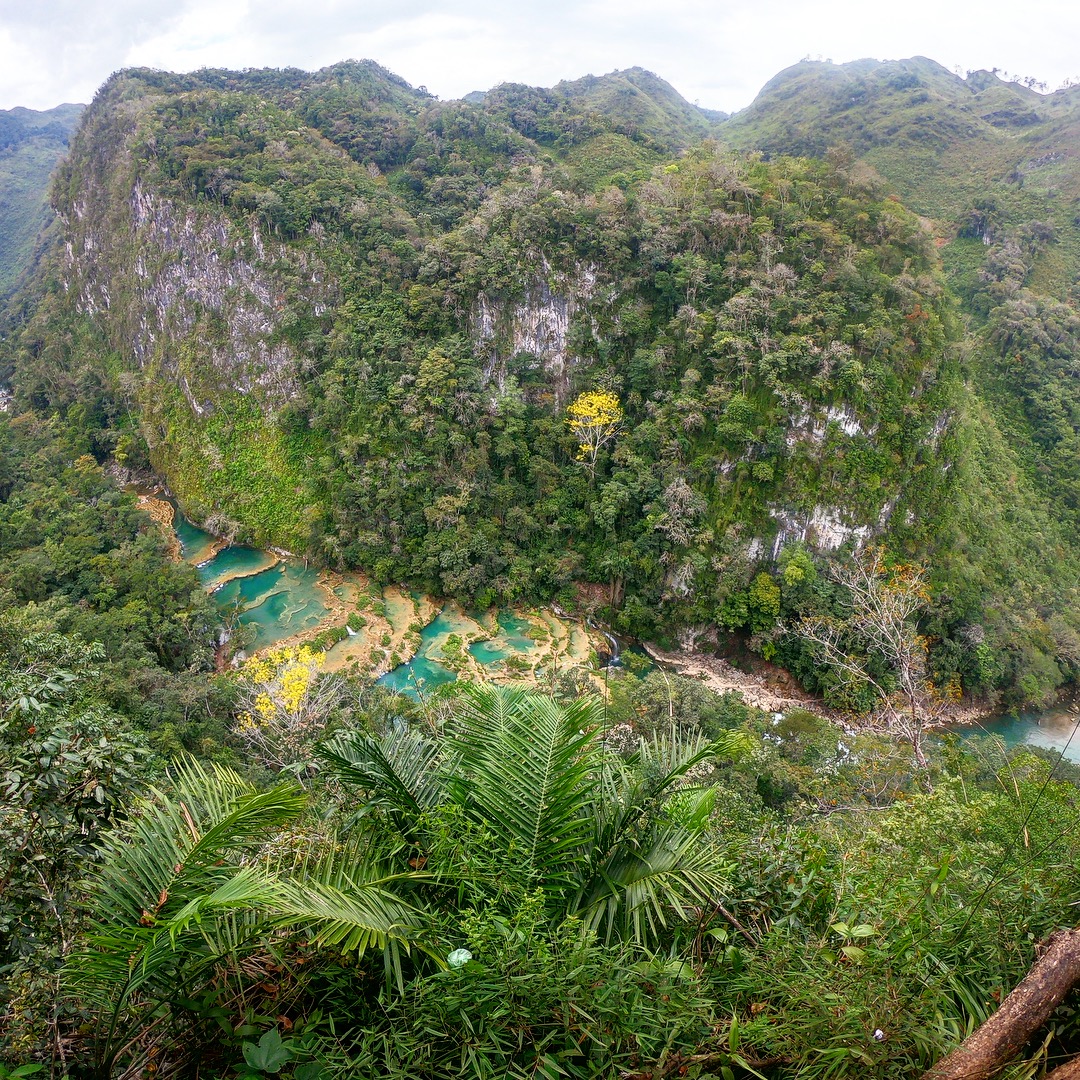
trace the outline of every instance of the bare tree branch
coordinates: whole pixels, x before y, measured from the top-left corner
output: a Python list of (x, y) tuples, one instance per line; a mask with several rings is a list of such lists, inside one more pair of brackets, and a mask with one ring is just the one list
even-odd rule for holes
[[(916, 618), (930, 602), (925, 567), (907, 564), (887, 565), (882, 548), (872, 548), (855, 557), (849, 565), (835, 570), (833, 577), (846, 590), (849, 613), (842, 617), (811, 616), (786, 629), (812, 644), (824, 665), (871, 689), (878, 702), (870, 714), (861, 718), (862, 725), (900, 738), (911, 744), (917, 764), (924, 770), (929, 770), (922, 745), (926, 725), (939, 717), (946, 702), (928, 676), (926, 639), (918, 633)], [(890, 675), (888, 680), (873, 676), (870, 665), (872, 656), (880, 660)]]

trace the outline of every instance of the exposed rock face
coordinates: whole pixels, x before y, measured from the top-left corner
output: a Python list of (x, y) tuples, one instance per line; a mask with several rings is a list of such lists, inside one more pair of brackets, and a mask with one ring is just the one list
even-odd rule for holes
[(786, 545), (795, 542), (801, 542), (814, 549), (824, 551), (835, 551), (850, 540), (856, 549), (862, 548), (871, 535), (870, 526), (847, 524), (843, 519), (843, 511), (837, 507), (815, 506), (809, 516), (778, 508), (770, 509), (770, 516), (778, 523), (778, 530), (773, 542), (770, 557), (775, 560)]
[[(69, 287), (76, 289), (78, 310), (90, 314), (109, 313), (108, 326), (125, 330), (118, 346), (140, 370), (154, 365), (176, 381), (196, 415), (207, 413), (221, 389), (258, 394), (262, 406), (272, 411), (293, 397), (302, 359), (280, 336), (287, 296), (290, 307), (325, 308), (335, 293), (325, 270), (309, 253), (264, 240), (255, 222), (248, 237), (220, 211), (179, 206), (135, 183), (128, 198), (129, 219), (121, 230), (103, 225), (86, 199), (77, 201), (64, 216), (69, 238), (66, 244), (66, 268)], [(200, 361), (196, 368), (184, 362), (183, 341), (197, 339)], [(288, 285), (280, 272), (287, 266)]]
[(582, 314), (585, 306), (595, 293), (597, 284), (597, 269), (586, 265), (571, 275), (557, 274), (544, 259), (537, 274), (516, 299), (505, 300), (482, 293), (478, 297), (472, 331), (481, 355), (485, 357), (485, 376), (502, 388), (507, 375), (516, 370), (542, 370), (560, 405), (569, 397), (572, 370), (576, 361), (570, 342), (571, 322)]
[(816, 411), (805, 409), (792, 416), (790, 426), (785, 434), (785, 443), (790, 448), (801, 442), (819, 445), (824, 444), (828, 431), (829, 425), (834, 424), (842, 433), (850, 438), (861, 436), (872, 438), (876, 433), (876, 425), (865, 425), (855, 414), (850, 405), (846, 404), (838, 406), (831, 405)]

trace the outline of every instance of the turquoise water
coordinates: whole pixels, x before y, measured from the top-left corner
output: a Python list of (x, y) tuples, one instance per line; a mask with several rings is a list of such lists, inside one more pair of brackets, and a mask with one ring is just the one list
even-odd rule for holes
[[(266, 551), (240, 546), (227, 547), (211, 558), (215, 537), (192, 524), (177, 510), (173, 524), (185, 559), (198, 565), (200, 578), (211, 591), (222, 614), (236, 615), (237, 624), (254, 629), (247, 646), (251, 649), (266, 647), (320, 623), (328, 613), (319, 583), (319, 571), (292, 561), (278, 561)], [(396, 690), (416, 696), (418, 689), (430, 689), (456, 680), (456, 673), (438, 661), (438, 650), (448, 634), (463, 632), (463, 620), (459, 613), (446, 609), (422, 630), (420, 650), (415, 658), (383, 676), (379, 682)], [(526, 651), (534, 644), (525, 634), (530, 622), (511, 613), (498, 615), (499, 632), (495, 641), (473, 645), (482, 664), (493, 663), (516, 651)], [(393, 619), (412, 618), (411, 611), (388, 611)], [(334, 590), (341, 598), (344, 586)]]
[(497, 630), (490, 639), (475, 642), (469, 646), (469, 651), (481, 665), (490, 665), (504, 660), (515, 652), (524, 653), (532, 650), (536, 643), (527, 633), (532, 626), (529, 620), (512, 612), (504, 611), (497, 614)]
[(214, 593), (215, 599), (223, 611), (239, 611), (238, 624), (255, 628), (255, 637), (248, 643), (251, 649), (270, 645), (301, 631), (317, 626), (329, 612), (321, 600), (321, 591), (317, 585), (319, 574), (316, 569), (293, 563), (282, 563), (270, 569), (244, 577), (231, 579)]
[(982, 734), (999, 735), (1010, 749), (1024, 745), (1037, 746), (1060, 752), (1064, 750), (1064, 758), (1080, 764), (1080, 730), (1077, 730), (1078, 714), (1063, 710), (1051, 710), (1040, 713), (1029, 713), (985, 719), (977, 725), (960, 729), (960, 734), (967, 736)]
[(214, 599), (222, 613), (237, 614), (238, 625), (255, 628), (248, 648), (265, 647), (319, 623), (328, 613), (318, 583), (319, 571), (295, 562), (278, 562), (273, 555), (257, 549), (240, 546), (226, 547), (207, 562), (216, 538), (196, 527), (177, 511), (174, 517), (174, 526), (185, 560), (197, 563), (200, 578), (207, 587), (213, 590)]
[[(261, 550), (240, 546), (226, 547), (211, 559), (215, 537), (192, 524), (176, 509), (173, 525), (185, 560), (198, 565), (200, 579), (211, 590), (222, 613), (238, 613), (238, 624), (255, 628), (250, 648), (266, 647), (321, 622), (327, 614), (317, 570), (293, 561), (276, 561), (276, 557)], [(1062, 752), (1066, 759), (1080, 764), (1080, 714), (1061, 709), (992, 718), (958, 730), (963, 737), (989, 733), (1001, 737), (1009, 749), (1028, 744)], [(416, 697), (418, 688), (427, 690), (455, 681), (458, 676), (436, 658), (443, 638), (464, 629), (461, 613), (446, 608), (421, 632), (421, 645), (415, 658), (381, 677), (379, 684)], [(470, 644), (469, 651), (482, 666), (498, 663), (513, 655), (531, 652), (537, 644), (529, 635), (530, 620), (507, 610), (497, 614), (497, 630), (490, 639)], [(641, 676), (653, 667), (647, 655), (631, 646), (624, 652), (641, 653)], [(345, 585), (333, 590), (344, 599)], [(400, 620), (410, 613), (393, 611)]]
[(456, 674), (445, 666), (420, 654), (410, 661), (385, 674), (377, 680), (378, 684), (401, 693), (417, 698), (420, 690), (427, 691), (456, 680)]
[(209, 557), (216, 539), (211, 534), (195, 526), (190, 522), (176, 509), (174, 514), (173, 527), (180, 544), (183, 557), (186, 561), (198, 564)]
[(448, 634), (461, 632), (460, 620), (445, 609), (421, 631), (421, 643), (414, 658), (385, 674), (377, 680), (379, 685), (416, 697), (420, 690), (428, 690), (457, 680), (456, 673), (429, 654), (435, 652), (440, 638), (445, 638)]
[(531, 651), (535, 646), (535, 641), (527, 634), (532, 625), (528, 619), (508, 611), (498, 613), (497, 622), (500, 631), (496, 636), (496, 640), (503, 643), (510, 648), (522, 652)]
[(422, 645), (419, 651), (424, 652), (439, 638), (454, 633), (460, 633), (462, 628), (461, 620), (450, 611), (444, 608), (422, 631), (421, 636)]
[[(191, 523), (177, 509), (173, 523), (185, 560), (197, 564), (201, 581), (212, 591), (219, 609), (249, 631), (248, 649), (263, 648), (319, 624), (329, 614), (319, 582), (319, 571), (292, 560), (279, 560), (268, 552), (241, 546), (226, 547), (211, 558), (216, 538)], [(423, 629), (417, 656), (379, 678), (379, 684), (410, 695), (455, 681), (457, 674), (440, 661), (440, 652), (448, 634), (475, 634), (482, 616), (468, 617), (451, 604)], [(489, 640), (474, 642), (468, 650), (480, 665), (499, 664), (511, 657), (535, 652), (538, 643), (530, 636), (533, 624), (528, 618), (510, 611), (498, 612), (495, 632)], [(392, 589), (385, 596), (388, 618), (399, 633), (415, 617), (412, 605)], [(339, 586), (334, 590), (339, 599), (346, 599), (348, 586)]]
[(504, 647), (495, 639), (474, 642), (469, 647), (469, 651), (478, 662), (483, 665), (489, 665), (504, 660), (512, 652), (508, 647)]
[(274, 556), (256, 549), (244, 547), (227, 547), (205, 565), (199, 567), (200, 578), (208, 588), (213, 589), (219, 582), (255, 574), (272, 568), (279, 560)]

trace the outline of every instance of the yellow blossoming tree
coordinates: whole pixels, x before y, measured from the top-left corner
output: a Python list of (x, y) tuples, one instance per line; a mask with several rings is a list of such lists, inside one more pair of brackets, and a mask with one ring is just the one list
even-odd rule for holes
[(567, 409), (566, 423), (579, 441), (578, 459), (587, 462), (591, 473), (595, 473), (598, 456), (602, 447), (613, 439), (620, 430), (624, 414), (617, 395), (607, 391), (585, 391)]
[(239, 672), (241, 706), (236, 730), (263, 763), (280, 770), (307, 759), (312, 741), (321, 734), (329, 714), (340, 699), (343, 689), (342, 680), (322, 673), (326, 653), (306, 645), (274, 648), (246, 660)]

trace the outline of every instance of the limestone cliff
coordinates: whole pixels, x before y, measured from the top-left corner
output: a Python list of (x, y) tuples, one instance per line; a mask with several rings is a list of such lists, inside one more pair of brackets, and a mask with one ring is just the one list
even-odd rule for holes
[[(950, 455), (940, 375), (951, 327), (929, 238), (917, 218), (824, 165), (737, 163), (710, 142), (669, 160), (646, 137), (600, 129), (564, 155), (496, 94), (482, 104), (438, 103), (363, 63), (314, 73), (120, 73), (108, 82), (88, 111), (52, 193), (63, 230), (51, 267), (64, 308), (109, 354), (94, 360), (76, 343), (62, 361), (73, 371), (95, 367), (127, 424), (125, 447), (144, 439), (151, 461), (195, 518), (227, 521), (232, 532), (470, 600), (550, 595), (581, 578), (606, 581), (636, 615), (698, 626), (793, 542), (828, 552), (889, 533), (920, 543)], [(565, 409), (579, 392), (599, 388), (617, 396), (625, 418), (589, 462), (579, 462)]]

